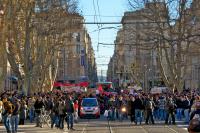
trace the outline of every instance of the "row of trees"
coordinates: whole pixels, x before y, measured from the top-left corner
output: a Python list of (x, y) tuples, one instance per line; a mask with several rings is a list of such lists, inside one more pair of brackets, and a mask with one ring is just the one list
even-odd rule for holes
[(144, 9), (140, 14), (146, 22), (145, 24), (149, 24), (150, 27), (143, 34), (141, 38), (137, 38), (138, 44), (136, 47), (141, 50), (145, 48), (150, 48), (149, 50), (153, 50), (156, 54), (157, 65), (160, 71), (162, 79), (167, 86), (173, 89), (182, 89), (184, 85), (184, 81), (189, 73), (190, 74), (188, 70), (194, 65), (191, 63), (192, 57), (196, 57), (200, 56), (200, 46), (199, 41), (200, 37), (199, 35), (200, 29), (199, 12), (200, 2), (197, 0), (128, 0), (130, 6), (133, 10), (138, 11)]
[[(2, 0), (0, 4), (0, 8), (3, 12), (1, 15), (1, 25), (0, 31), (1, 35), (0, 42), (0, 48), (1, 58), (4, 57), (3, 59), (2, 68), (4, 68), (3, 72), (7, 71), (6, 70), (7, 58), (11, 66), (11, 70), (15, 73), (14, 74), (18, 79), (18, 87), (23, 90), (26, 95), (35, 92), (39, 91), (43, 91), (51, 89), (57, 73), (59, 52), (60, 48), (64, 46), (66, 38), (70, 38), (67, 33), (72, 29), (73, 25), (72, 21), (73, 15), (78, 13), (78, 2), (75, 0), (14, 0)], [(4, 81), (6, 74), (1, 74), (0, 83)]]

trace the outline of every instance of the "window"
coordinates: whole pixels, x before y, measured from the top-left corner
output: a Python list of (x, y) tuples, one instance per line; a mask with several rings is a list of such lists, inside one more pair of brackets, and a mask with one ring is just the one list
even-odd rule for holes
[(76, 46), (76, 53), (79, 54), (80, 54), (80, 44), (79, 42)]
[(78, 33), (76, 37), (76, 41), (79, 42), (80, 42), (80, 33)]

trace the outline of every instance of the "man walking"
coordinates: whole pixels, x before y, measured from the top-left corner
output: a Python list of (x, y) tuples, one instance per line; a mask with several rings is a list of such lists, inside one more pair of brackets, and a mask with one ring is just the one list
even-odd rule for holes
[(75, 108), (74, 110), (74, 104), (71, 96), (69, 94), (66, 101), (66, 109), (67, 117), (66, 118), (68, 130), (71, 129), (72, 130), (76, 130), (73, 128), (74, 120), (74, 116), (73, 116)]
[(150, 117), (151, 119), (152, 124), (154, 124), (153, 112), (155, 105), (154, 100), (153, 102), (153, 98), (150, 98), (149, 94), (148, 97), (146, 100), (146, 105), (145, 103), (146, 107), (145, 105), (147, 114), (146, 121), (146, 123), (147, 125)]
[(11, 102), (6, 99), (8, 98), (4, 98), (3, 101), (4, 110), (3, 115), (3, 122), (7, 131), (7, 133), (11, 133), (11, 118), (12, 110), (12, 106)]
[(167, 106), (166, 104), (167, 108), (166, 106), (167, 110), (167, 114), (165, 122), (165, 124), (169, 124), (168, 123), (169, 116), (171, 116), (173, 124), (175, 125), (175, 115), (176, 105), (172, 97), (169, 97), (169, 100), (167, 102)]
[(13, 105), (13, 109), (14, 107), (11, 118), (11, 123), (12, 133), (17, 133), (18, 126), (19, 122), (19, 116), (20, 108), (20, 104), (17, 98), (15, 100), (14, 98)]

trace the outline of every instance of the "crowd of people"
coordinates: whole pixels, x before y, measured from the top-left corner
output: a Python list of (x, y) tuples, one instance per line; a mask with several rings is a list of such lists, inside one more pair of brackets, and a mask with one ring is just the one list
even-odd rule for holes
[[(130, 119), (131, 123), (134, 125), (145, 123), (146, 124), (155, 124), (158, 122), (162, 122), (165, 124), (175, 124), (178, 122), (180, 122), (188, 124), (200, 118), (200, 97), (197, 92), (187, 92), (168, 94), (154, 94), (154, 95), (142, 92), (136, 92), (133, 94), (129, 94), (121, 93), (113, 95), (97, 94), (78, 93), (74, 92), (70, 93), (60, 92), (40, 93), (29, 96), (24, 96), (19, 94), (15, 92), (6, 92), (1, 95), (0, 106), (0, 121), (2, 121), (8, 133), (16, 133), (18, 129), (18, 125), (23, 125), (28, 121), (31, 123), (35, 122), (37, 127), (41, 127), (40, 122), (40, 118), (43, 109), (48, 113), (51, 119), (51, 128), (64, 129), (64, 122), (66, 121), (68, 130), (74, 130), (74, 122), (78, 122), (78, 116), (80, 108), (81, 100), (86, 97), (96, 97), (98, 100), (100, 108), (102, 113), (109, 111), (108, 119), (112, 121), (117, 120)], [(200, 124), (194, 125), (189, 126), (189, 130), (200, 130)], [(126, 108), (126, 112), (121, 111), (124, 106)]]

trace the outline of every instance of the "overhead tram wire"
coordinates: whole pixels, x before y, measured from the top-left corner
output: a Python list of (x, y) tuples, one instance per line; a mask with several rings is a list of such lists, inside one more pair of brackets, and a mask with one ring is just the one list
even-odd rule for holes
[[(113, 16), (109, 15), (111, 16), (107, 15), (100, 15), (100, 17), (108, 17), (112, 18), (113, 17), (117, 17), (122, 18), (124, 16)], [(83, 16), (89, 17), (93, 17), (95, 15), (85, 15)]]
[[(97, 4), (98, 12), (99, 21), (101, 22), (101, 18), (99, 5), (99, 0), (96, 0)], [(102, 24), (99, 26), (102, 27), (104, 25)]]
[(94, 16), (94, 22), (99, 21), (97, 19), (96, 8), (94, 0), (93, 1), (93, 6), (95, 15)]
[[(95, 1), (93, 0), (93, 6), (95, 15), (94, 16), (94, 23), (96, 18), (97, 23), (96, 21), (96, 24), (98, 28), (98, 44), (99, 42), (100, 30), (100, 29), (103, 24), (99, 24), (101, 23), (101, 18), (99, 17), (100, 22), (98, 22), (98, 20), (96, 8)], [(97, 0), (98, 12), (99, 16), (100, 14), (100, 13), (98, 1)], [(99, 44), (97, 46), (97, 51), (99, 51)]]
[(101, 24), (117, 24), (115, 25), (124, 24), (142, 24), (146, 23), (150, 24), (157, 23), (163, 24), (167, 23), (167, 21), (153, 22), (154, 21), (149, 22), (145, 21), (139, 21), (135, 22), (122, 22), (124, 23), (120, 22), (84, 22), (80, 24), (96, 24), (94, 25)]

